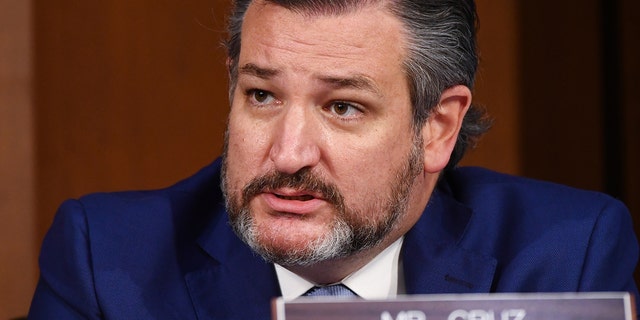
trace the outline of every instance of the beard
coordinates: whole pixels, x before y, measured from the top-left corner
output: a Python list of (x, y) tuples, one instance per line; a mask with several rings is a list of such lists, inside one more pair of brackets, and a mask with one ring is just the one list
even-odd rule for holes
[[(241, 194), (230, 192), (230, 181), (227, 175), (228, 170), (227, 143), (223, 155), (222, 178), (222, 186), (231, 227), (241, 240), (267, 261), (285, 266), (306, 266), (329, 260), (343, 258), (380, 244), (399, 222), (405, 217), (414, 180), (421, 173), (424, 164), (422, 135), (416, 133), (410, 151), (402, 164), (396, 171), (386, 193), (361, 208), (347, 205), (344, 197), (336, 185), (326, 181), (310, 168), (304, 168), (293, 174), (288, 174), (276, 171), (269, 172), (253, 179), (243, 187)], [(286, 237), (286, 232), (275, 232), (275, 236), (266, 236), (260, 231), (250, 208), (250, 201), (261, 193), (280, 188), (289, 188), (318, 194), (333, 207), (335, 213), (328, 227), (328, 231), (317, 237), (309, 239), (304, 246), (282, 245), (282, 238)]]

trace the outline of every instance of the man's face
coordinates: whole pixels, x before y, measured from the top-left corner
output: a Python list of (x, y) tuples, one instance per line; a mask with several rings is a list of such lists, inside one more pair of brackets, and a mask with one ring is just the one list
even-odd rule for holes
[(345, 256), (395, 240), (415, 223), (428, 199), (423, 174), (422, 140), (412, 127), (409, 88), (402, 64), (405, 55), (401, 23), (382, 7), (372, 7), (340, 15), (309, 16), (257, 0), (248, 8), (242, 31), (241, 53), (238, 62), (238, 77), (230, 113), (225, 158), (225, 192), (232, 225), (244, 240), (269, 260), (285, 265), (304, 265)]

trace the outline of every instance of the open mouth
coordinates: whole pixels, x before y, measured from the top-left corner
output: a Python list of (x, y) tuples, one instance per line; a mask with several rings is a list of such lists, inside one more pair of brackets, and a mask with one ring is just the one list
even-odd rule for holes
[(275, 194), (275, 196), (281, 199), (288, 200), (307, 201), (312, 200), (316, 197), (314, 197), (310, 195), (292, 196), (288, 196), (277, 194)]
[(271, 190), (263, 192), (261, 197), (269, 212), (276, 212), (280, 214), (284, 213), (289, 214), (293, 214), (293, 216), (300, 216), (320, 212), (327, 204), (320, 193), (317, 194), (309, 190), (298, 190), (283, 188), (279, 190)]

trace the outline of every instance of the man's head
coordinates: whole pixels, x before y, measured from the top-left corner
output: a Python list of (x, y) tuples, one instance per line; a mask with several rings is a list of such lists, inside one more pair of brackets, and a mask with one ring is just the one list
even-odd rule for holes
[[(402, 22), (407, 38), (407, 55), (403, 65), (410, 85), (415, 128), (419, 129), (437, 103), (443, 89), (456, 85), (462, 85), (473, 88), (478, 62), (476, 43), (477, 16), (474, 0), (321, 0), (267, 0), (267, 2), (310, 15), (340, 14), (369, 5), (382, 3)], [(473, 105), (467, 113), (459, 134), (459, 138), (453, 151), (447, 169), (453, 168), (462, 158), (469, 147), (474, 145), (481, 135), (487, 131), (491, 124), (484, 110)], [(232, 99), (237, 77), (237, 61), (241, 48), (241, 31), (246, 11), (253, 0), (235, 0), (232, 14), (229, 19), (228, 28), (229, 37), (226, 44), (230, 73), (230, 99)]]
[(365, 260), (402, 235), (415, 223), (424, 209), (441, 171), (457, 159), (450, 159), (471, 101), (470, 91), (476, 66), (474, 25), (475, 11), (472, 2), (440, 1), (436, 4), (402, 1), (296, 1), (256, 0), (238, 1), (230, 25), (229, 56), (231, 109), (225, 149), (224, 188), (232, 224), (237, 233), (258, 252), (272, 261), (286, 265), (309, 265), (328, 260), (345, 260), (354, 255), (364, 255)]

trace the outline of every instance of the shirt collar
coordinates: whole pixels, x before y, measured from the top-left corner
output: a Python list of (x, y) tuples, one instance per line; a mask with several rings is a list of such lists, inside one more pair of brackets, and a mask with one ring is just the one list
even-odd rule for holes
[[(359, 296), (365, 299), (384, 299), (396, 297), (398, 293), (403, 293), (404, 283), (399, 283), (401, 268), (399, 267), (400, 259), (400, 253), (404, 237), (401, 237), (380, 253), (364, 266), (350, 275), (340, 281)], [(285, 268), (275, 263), (275, 268), (282, 295), (285, 300), (291, 300), (301, 296), (314, 286), (315, 284), (299, 276)]]

